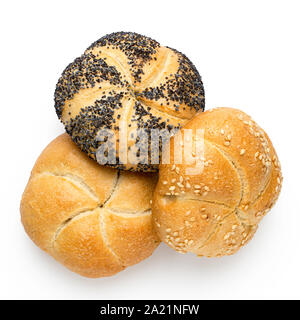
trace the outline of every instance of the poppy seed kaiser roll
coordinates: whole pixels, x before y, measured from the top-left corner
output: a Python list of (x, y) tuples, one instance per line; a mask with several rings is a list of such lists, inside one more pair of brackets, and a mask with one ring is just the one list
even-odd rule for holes
[(71, 140), (67, 134), (63, 134), (50, 143), (42, 153), (36, 162), (23, 195), (21, 203), (21, 214), (22, 222), (27, 233), (37, 246), (44, 250), (71, 270), (87, 277), (101, 277), (113, 275), (127, 267), (137, 263), (150, 256), (160, 242), (153, 229), (150, 201), (157, 178), (155, 174), (132, 173), (102, 166), (87, 157)]
[[(202, 140), (204, 153), (194, 153), (193, 161), (176, 164), (174, 160), (174, 138), (170, 140), (171, 158), (171, 164), (161, 164), (159, 169), (159, 180), (154, 193), (152, 210), (155, 227), (161, 239), (171, 247), (182, 253), (191, 252), (201, 256), (213, 257), (233, 254), (251, 239), (257, 228), (259, 222), (275, 203), (281, 189), (282, 178), (280, 166), (277, 155), (267, 134), (247, 115), (241, 111), (229, 108), (217, 108), (197, 115), (183, 128), (192, 130), (192, 140), (194, 151), (196, 142)], [(201, 161), (200, 172), (191, 171), (195, 166), (197, 156)], [(196, 129), (204, 134), (196, 139)], [(180, 132), (184, 135), (182, 128)]]
[[(58, 116), (64, 124), (67, 132), (75, 143), (90, 157), (100, 162), (97, 157), (97, 150), (104, 143), (97, 138), (101, 129), (111, 130), (115, 136), (116, 161), (104, 164), (120, 169), (135, 171), (157, 171), (158, 165), (142, 157), (136, 142), (140, 140), (135, 135), (139, 129), (143, 129), (150, 136), (150, 129), (164, 129), (170, 131), (179, 127), (184, 124), (198, 112), (204, 110), (204, 90), (200, 75), (189, 59), (183, 54), (173, 49), (161, 46), (158, 42), (147, 37), (132, 32), (118, 32), (104, 36), (90, 46), (83, 55), (73, 61), (63, 72), (57, 84), (55, 92), (55, 107)], [(121, 127), (126, 129), (127, 145), (124, 149), (138, 158), (134, 160), (122, 161), (119, 156), (120, 131)], [(148, 143), (143, 146), (151, 155), (150, 138)]]

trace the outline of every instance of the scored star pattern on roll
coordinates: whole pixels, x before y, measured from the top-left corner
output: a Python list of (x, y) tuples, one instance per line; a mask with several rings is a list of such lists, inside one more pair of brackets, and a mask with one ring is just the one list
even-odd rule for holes
[[(181, 53), (173, 49), (161, 46), (158, 42), (147, 37), (134, 33), (119, 32), (108, 35), (98, 40), (89, 47), (82, 56), (74, 60), (64, 71), (57, 84), (55, 95), (55, 104), (57, 115), (61, 119), (74, 142), (92, 158), (96, 160), (96, 152), (101, 143), (95, 139), (100, 129), (110, 129), (114, 131), (117, 143), (117, 164), (108, 164), (115, 168), (137, 171), (157, 171), (157, 164), (143, 163), (142, 159), (138, 164), (121, 164), (118, 160), (119, 131), (121, 122), (125, 122), (127, 126), (128, 151), (138, 152), (135, 147), (136, 142), (135, 137), (131, 138), (130, 133), (136, 133), (140, 128), (149, 133), (151, 129), (166, 129), (170, 131), (183, 125), (199, 111), (204, 111), (204, 91), (200, 75), (189, 59)], [(145, 146), (150, 155), (150, 140), (149, 145)]]
[(53, 141), (43, 152), (33, 169), (32, 174), (23, 196), (21, 207), (22, 219), (25, 229), (36, 244), (70, 269), (83, 275), (95, 277), (112, 275), (148, 257), (160, 242), (153, 230), (152, 222), (151, 203), (152, 194), (156, 181), (156, 175), (122, 171), (107, 167), (100, 166), (84, 154), (76, 147), (67, 134), (63, 134)]
[[(186, 125), (184, 129), (190, 129), (194, 132), (198, 129), (204, 130), (204, 151), (201, 155), (203, 163), (203, 170), (196, 175), (186, 174), (186, 169), (195, 166), (196, 154), (191, 164), (184, 163), (180, 164), (174, 163), (174, 146), (171, 139), (171, 164), (161, 165), (159, 179), (155, 192), (153, 202), (153, 212), (155, 224), (161, 239), (173, 248), (182, 253), (191, 252), (201, 256), (219, 256), (233, 254), (249, 241), (254, 234), (260, 221), (274, 205), (279, 195), (281, 189), (282, 179), (280, 164), (276, 153), (268, 136), (248, 115), (236, 109), (224, 108), (216, 108), (198, 115)], [(195, 149), (196, 137), (193, 134), (193, 144)]]

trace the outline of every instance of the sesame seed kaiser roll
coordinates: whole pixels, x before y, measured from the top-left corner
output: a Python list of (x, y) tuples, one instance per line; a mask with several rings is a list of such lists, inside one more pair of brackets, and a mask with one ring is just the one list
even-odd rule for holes
[(153, 230), (150, 201), (157, 178), (155, 174), (132, 173), (101, 166), (81, 152), (71, 140), (67, 134), (63, 134), (50, 143), (42, 153), (36, 162), (23, 195), (21, 203), (21, 214), (22, 222), (26, 231), (35, 244), (73, 271), (88, 277), (102, 277), (112, 275), (131, 265), (135, 264), (150, 256), (160, 242)]
[[(174, 154), (174, 138), (170, 143), (171, 164), (160, 164), (159, 180), (154, 193), (152, 209), (155, 227), (161, 239), (171, 247), (182, 253), (192, 252), (200, 256), (212, 257), (232, 254), (251, 239), (257, 228), (259, 222), (274, 204), (278, 197), (281, 188), (282, 178), (279, 162), (276, 153), (268, 136), (249, 116), (239, 110), (227, 108), (218, 108), (196, 115), (183, 129), (192, 129), (193, 153), (194, 157), (192, 162), (183, 161), (181, 165), (175, 163)], [(195, 169), (196, 157), (203, 162), (202, 170), (195, 174), (191, 169)], [(205, 153), (195, 153), (196, 143), (200, 139), (203, 143)], [(196, 138), (196, 129), (202, 129), (204, 139)], [(181, 134), (184, 135), (184, 130), (180, 129)]]
[[(150, 129), (164, 129), (169, 131), (182, 125), (194, 116), (196, 112), (204, 110), (204, 91), (200, 75), (189, 59), (183, 54), (173, 49), (161, 46), (158, 42), (147, 37), (134, 33), (119, 32), (106, 35), (95, 42), (85, 51), (83, 55), (73, 61), (63, 72), (57, 84), (55, 92), (55, 107), (58, 116), (64, 124), (67, 132), (75, 143), (90, 157), (101, 163), (120, 169), (135, 171), (156, 171), (159, 164), (150, 163), (140, 154), (135, 135), (138, 129), (143, 129), (150, 135)], [(97, 150), (104, 143), (99, 138), (100, 129), (110, 129), (115, 135), (116, 162), (104, 163), (97, 158)], [(120, 140), (120, 128), (125, 128), (127, 132), (123, 134), (128, 145), (123, 148), (138, 158), (134, 161), (128, 158), (127, 161), (120, 158), (119, 144)], [(147, 152), (151, 153), (149, 146)]]

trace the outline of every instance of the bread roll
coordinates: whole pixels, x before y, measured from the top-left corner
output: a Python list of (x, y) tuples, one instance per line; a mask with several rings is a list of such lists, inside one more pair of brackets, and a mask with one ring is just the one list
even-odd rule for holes
[[(181, 53), (173, 49), (161, 46), (158, 42), (147, 37), (134, 33), (119, 32), (104, 36), (90, 46), (81, 57), (74, 60), (64, 71), (57, 84), (55, 92), (55, 107), (58, 116), (64, 124), (67, 132), (75, 143), (90, 157), (103, 164), (120, 169), (135, 171), (157, 171), (158, 165), (150, 161), (151, 147), (150, 143), (144, 146), (148, 149), (141, 154), (136, 135), (141, 128), (150, 136), (150, 129), (165, 129), (169, 131), (182, 125), (194, 116), (196, 112), (204, 110), (204, 91), (200, 75), (189, 59)], [(99, 132), (104, 129), (109, 130), (114, 134), (115, 145), (108, 139), (116, 155), (116, 162), (105, 163), (97, 158), (97, 151), (104, 142), (99, 140)], [(120, 140), (124, 135), (127, 145), (128, 159), (120, 159)], [(145, 159), (145, 153), (149, 155), (149, 159)]]
[(81, 152), (71, 140), (67, 134), (63, 134), (50, 143), (42, 153), (36, 162), (23, 195), (21, 203), (21, 214), (22, 222), (27, 233), (37, 246), (44, 250), (71, 270), (87, 277), (102, 277), (112, 275), (131, 265), (135, 264), (150, 256), (160, 242), (153, 230), (150, 199), (157, 179), (155, 174), (131, 173), (101, 166)]
[[(192, 252), (200, 256), (214, 257), (233, 254), (253, 236), (262, 217), (271, 209), (278, 197), (281, 187), (282, 179), (280, 166), (276, 153), (268, 136), (249, 116), (239, 110), (227, 108), (218, 108), (199, 114), (192, 119), (184, 128), (193, 130), (193, 159), (190, 163), (183, 158), (182, 164), (176, 164), (174, 156), (174, 139), (170, 141), (171, 157), (171, 164), (160, 164), (159, 180), (155, 190), (152, 210), (157, 231), (161, 239), (171, 247), (182, 253)], [(203, 139), (204, 153), (195, 153), (196, 147), (196, 128), (204, 131)], [(197, 158), (202, 166), (198, 174), (191, 173), (191, 169), (195, 169)], [(185, 135), (182, 128), (180, 134)]]

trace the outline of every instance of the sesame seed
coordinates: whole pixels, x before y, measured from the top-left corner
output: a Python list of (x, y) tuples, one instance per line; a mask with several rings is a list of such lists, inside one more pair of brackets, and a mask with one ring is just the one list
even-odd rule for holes
[(228, 233), (224, 236), (224, 240), (226, 240), (230, 237), (230, 233)]
[(176, 187), (174, 186), (170, 186), (169, 189), (171, 191), (175, 190)]
[(244, 155), (246, 151), (245, 149), (241, 149), (240, 154), (240, 155)]
[(277, 181), (280, 185), (281, 181), (281, 180), (278, 176), (277, 178)]

